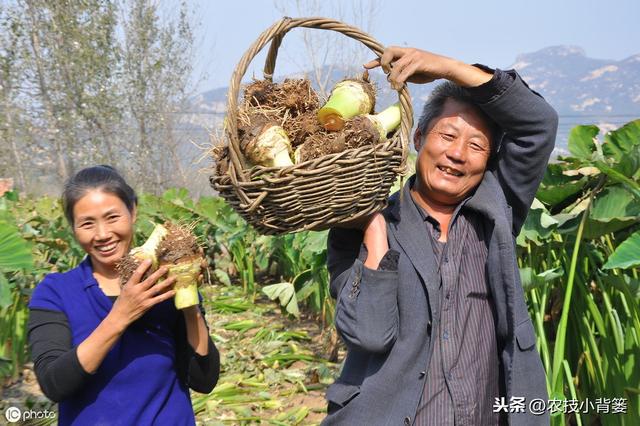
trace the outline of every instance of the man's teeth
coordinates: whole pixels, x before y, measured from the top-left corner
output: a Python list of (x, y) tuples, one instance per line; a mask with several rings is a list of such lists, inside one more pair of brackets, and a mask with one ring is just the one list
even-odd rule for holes
[(456, 176), (461, 176), (462, 174), (462, 173), (452, 169), (448, 167), (438, 166), (439, 169), (444, 172), (451, 175)]
[(101, 252), (108, 252), (114, 249), (117, 243), (118, 242), (115, 242), (108, 245), (96, 247), (97, 250)]

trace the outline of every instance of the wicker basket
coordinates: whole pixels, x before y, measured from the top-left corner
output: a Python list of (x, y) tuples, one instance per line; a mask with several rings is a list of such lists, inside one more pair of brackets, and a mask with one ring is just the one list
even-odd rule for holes
[(233, 74), (229, 89), (225, 135), (228, 141), (229, 161), (226, 173), (210, 177), (211, 185), (242, 217), (262, 234), (279, 234), (307, 230), (322, 230), (341, 223), (352, 221), (381, 210), (385, 207), (389, 192), (398, 175), (404, 172), (410, 131), (412, 127), (412, 108), (409, 94), (405, 86), (398, 92), (402, 111), (400, 131), (392, 138), (381, 144), (347, 150), (283, 168), (269, 168), (258, 166), (247, 168), (237, 135), (237, 100), (242, 78), (252, 60), (264, 46), (271, 42), (264, 69), (265, 79), (272, 80), (278, 49), (284, 35), (293, 28), (297, 27), (333, 30), (360, 41), (380, 57), (385, 48), (370, 36), (356, 28), (337, 21), (323, 18), (283, 18), (261, 34), (241, 59)]

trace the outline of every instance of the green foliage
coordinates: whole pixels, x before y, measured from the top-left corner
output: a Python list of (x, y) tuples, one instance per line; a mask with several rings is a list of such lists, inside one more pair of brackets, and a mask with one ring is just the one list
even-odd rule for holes
[[(550, 164), (517, 242), (520, 274), (537, 335), (537, 344), (546, 372), (549, 393), (557, 397), (592, 401), (600, 397), (628, 399), (627, 415), (587, 413), (553, 416), (553, 424), (601, 424), (623, 425), (640, 423), (640, 369), (638, 363), (640, 352), (640, 187), (638, 183), (640, 158), (640, 119), (598, 139), (596, 126), (584, 126), (573, 130), (570, 141), (572, 155)], [(252, 311), (267, 297), (278, 302), (284, 312), (296, 319), (307, 313), (320, 320), (324, 327), (332, 327), (335, 306), (329, 294), (329, 278), (325, 264), (327, 232), (304, 232), (274, 237), (259, 236), (219, 197), (204, 197), (194, 200), (185, 189), (170, 189), (160, 196), (145, 194), (140, 195), (135, 239), (137, 245), (148, 236), (154, 224), (170, 220), (191, 224), (205, 249), (210, 268), (205, 280), (220, 283), (222, 288), (240, 288), (244, 296), (220, 294), (208, 303), (216, 311), (230, 315)], [(84, 255), (65, 221), (58, 201), (50, 198), (21, 199), (11, 192), (0, 198), (0, 355), (2, 374), (15, 376), (26, 359), (26, 323), (28, 298), (37, 282), (49, 271), (65, 271), (77, 265)], [(265, 348), (260, 362), (271, 368), (314, 359), (314, 355), (300, 348), (306, 341), (303, 334), (265, 329), (257, 319), (223, 322), (220, 329), (244, 334)], [(246, 389), (233, 397), (254, 400), (266, 407), (270, 399), (256, 396)], [(282, 412), (275, 423), (301, 417), (305, 412)], [(230, 391), (223, 386), (214, 391), (221, 399)]]
[(638, 424), (640, 420), (640, 398), (637, 385), (640, 381), (638, 362), (640, 355), (640, 316), (637, 268), (640, 262), (640, 188), (637, 184), (640, 140), (640, 121), (637, 120), (604, 136), (603, 141), (596, 139), (600, 129), (594, 126), (579, 126), (571, 132), (569, 146), (572, 155), (550, 165), (518, 240), (521, 277), (538, 337), (537, 344), (546, 370), (549, 394), (556, 397), (594, 400), (603, 397), (627, 399), (627, 415), (576, 413), (570, 416), (552, 416), (552, 424), (592, 424), (596, 422), (615, 425)]
[(612, 269), (619, 268), (623, 269), (632, 268), (637, 268), (640, 264), (640, 231), (637, 231), (618, 246), (608, 259), (602, 269)]

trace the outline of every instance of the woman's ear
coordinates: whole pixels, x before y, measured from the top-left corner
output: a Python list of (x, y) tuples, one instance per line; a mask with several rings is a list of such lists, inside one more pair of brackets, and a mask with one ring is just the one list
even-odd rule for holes
[(137, 208), (134, 204), (132, 211), (131, 212), (131, 218), (132, 224), (135, 224), (137, 217)]

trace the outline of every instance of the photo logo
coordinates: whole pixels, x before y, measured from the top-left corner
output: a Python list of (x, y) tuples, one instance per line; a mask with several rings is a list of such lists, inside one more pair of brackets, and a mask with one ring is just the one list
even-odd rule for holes
[(16, 407), (8, 407), (5, 412), (5, 416), (7, 420), (9, 423), (13, 423), (17, 422), (21, 419), (22, 413), (20, 409)]

